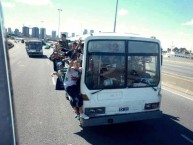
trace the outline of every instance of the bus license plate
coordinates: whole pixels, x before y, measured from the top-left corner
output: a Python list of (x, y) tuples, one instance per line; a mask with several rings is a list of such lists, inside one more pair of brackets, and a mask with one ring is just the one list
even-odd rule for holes
[(129, 109), (129, 107), (121, 107), (120, 109), (119, 107), (119, 112), (128, 111)]

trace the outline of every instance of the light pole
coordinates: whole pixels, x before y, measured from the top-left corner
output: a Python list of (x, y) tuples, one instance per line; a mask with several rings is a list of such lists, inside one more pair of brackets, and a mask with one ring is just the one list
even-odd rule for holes
[(40, 39), (45, 39), (46, 34), (45, 33), (44, 23), (43, 25), (44, 21), (42, 19), (41, 23), (40, 34), (39, 38), (40, 36)]
[(58, 29), (58, 39), (60, 35), (60, 13), (62, 10), (63, 9), (58, 9), (59, 14), (59, 18)]
[(114, 33), (116, 30), (116, 25), (117, 13), (118, 4), (118, 0), (117, 0), (116, 5), (115, 17), (114, 24)]

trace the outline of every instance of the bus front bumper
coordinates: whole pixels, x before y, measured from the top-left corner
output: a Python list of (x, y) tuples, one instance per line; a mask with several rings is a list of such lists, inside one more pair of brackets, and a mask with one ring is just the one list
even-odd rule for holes
[(43, 52), (28, 52), (28, 55), (32, 56), (36, 56), (43, 55)]
[(92, 126), (107, 125), (120, 123), (124, 123), (129, 122), (142, 120), (153, 119), (162, 117), (162, 111), (158, 110), (154, 111), (150, 111), (134, 113), (124, 114), (115, 115), (103, 116), (94, 117), (86, 120), (81, 118), (80, 121), (82, 127)]

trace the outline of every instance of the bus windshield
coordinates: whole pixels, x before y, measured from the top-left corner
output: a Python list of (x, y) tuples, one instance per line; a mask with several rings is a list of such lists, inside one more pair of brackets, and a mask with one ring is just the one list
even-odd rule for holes
[(39, 50), (43, 49), (42, 48), (42, 46), (41, 42), (28, 42), (28, 49)]
[(123, 88), (127, 87), (131, 88), (140, 87), (152, 87), (158, 85), (160, 78), (159, 61), (159, 44), (151, 42), (133, 41), (127, 41), (123, 40), (119, 41), (111, 40), (96, 40), (94, 41), (89, 41), (87, 47), (86, 73), (85, 82), (86, 86), (90, 89), (106, 89)]

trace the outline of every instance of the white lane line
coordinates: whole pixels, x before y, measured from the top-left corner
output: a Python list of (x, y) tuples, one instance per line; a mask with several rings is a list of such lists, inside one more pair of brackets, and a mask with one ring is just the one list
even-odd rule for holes
[(193, 82), (192, 78), (190, 77), (182, 76), (177, 74), (173, 74), (163, 71), (162, 70), (162, 75), (165, 75), (176, 78), (190, 82)]
[(192, 65), (193, 64), (190, 59), (189, 63), (188, 61), (183, 61), (183, 62), (179, 60), (176, 61), (172, 60), (174, 61), (164, 60), (166, 62), (170, 62), (179, 63), (183, 63), (184, 64), (185, 63), (189, 65)]
[(182, 94), (177, 93), (170, 90), (162, 87), (162, 89), (170, 92), (174, 94), (178, 95), (182, 97), (190, 100), (193, 101), (193, 99), (182, 95)]
[(18, 65), (22, 62), (20, 61), (16, 64)]
[(193, 144), (193, 141), (189, 138), (183, 134), (181, 134), (182, 137), (188, 141)]
[(26, 65), (19, 65), (20, 67), (24, 67)]
[(50, 64), (48, 60), (47, 61), (48, 66)]
[(54, 85), (56, 85), (54, 77), (52, 77), (53, 86)]

